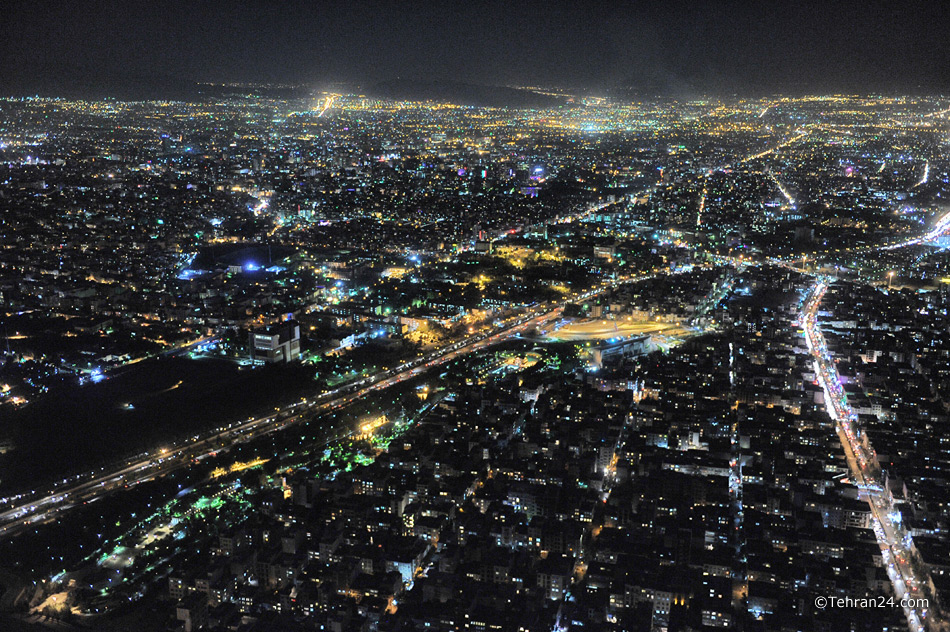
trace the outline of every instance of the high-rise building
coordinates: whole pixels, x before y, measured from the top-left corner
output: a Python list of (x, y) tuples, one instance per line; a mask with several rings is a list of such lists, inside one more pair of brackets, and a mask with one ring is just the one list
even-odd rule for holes
[(300, 358), (300, 330), (299, 323), (295, 320), (289, 320), (276, 325), (251, 331), (249, 337), (250, 358), (254, 362), (270, 363), (279, 362), (289, 362)]

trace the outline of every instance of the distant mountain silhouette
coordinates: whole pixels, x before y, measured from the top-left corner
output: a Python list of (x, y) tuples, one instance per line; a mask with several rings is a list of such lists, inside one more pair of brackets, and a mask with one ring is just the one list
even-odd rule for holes
[(34, 96), (88, 99), (113, 98), (124, 100), (183, 100), (196, 98), (199, 94), (199, 85), (194, 81), (158, 73), (137, 73), (79, 65), (68, 64), (64, 65), (22, 66), (8, 66), (0, 71), (0, 96)]
[(161, 73), (146, 73), (97, 68), (83, 65), (47, 65), (42, 67), (30, 67), (18, 66), (0, 68), (0, 97), (42, 96), (81, 99), (115, 98), (121, 100), (194, 100), (202, 98), (220, 98), (232, 95), (253, 95), (278, 99), (304, 98), (309, 96), (310, 90), (305, 88), (285, 87), (258, 87), (200, 83), (192, 80)]
[(237, 95), (249, 95), (274, 99), (291, 99), (306, 98), (311, 96), (311, 89), (302, 86), (294, 87), (270, 87), (262, 86), (210, 84), (203, 83), (199, 85), (200, 96), (216, 98)]
[(395, 79), (379, 83), (367, 89), (367, 94), (372, 97), (397, 100), (423, 101), (427, 100), (462, 105), (486, 107), (540, 108), (557, 106), (565, 104), (565, 99), (521, 89), (497, 86), (478, 85), (448, 80), (417, 80)]

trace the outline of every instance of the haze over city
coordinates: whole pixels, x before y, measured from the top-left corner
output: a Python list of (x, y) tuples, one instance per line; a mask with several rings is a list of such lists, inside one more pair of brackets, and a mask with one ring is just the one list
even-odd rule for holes
[(593, 91), (595, 97), (619, 88), (641, 89), (647, 96), (686, 96), (843, 91), (928, 93), (947, 89), (946, 13), (925, 2), (880, 3), (838, 2), (755, 3), (733, 2), (609, 2), (587, 3), (547, 2), (250, 2), (246, 3), (136, 2), (11, 2), (6, 3), (0, 41), (0, 85), (8, 83), (18, 92), (37, 90), (53, 95), (58, 88), (96, 93), (137, 88), (155, 98), (192, 82), (343, 83), (365, 87), (396, 79), (454, 81), (487, 85), (543, 85)]
[(407, 632), (417, 630), (657, 632), (824, 630), (935, 632), (949, 630), (950, 546), (950, 98), (947, 17), (930, 5), (835, 3), (284, 3), (6, 2), (0, 22), (0, 630)]

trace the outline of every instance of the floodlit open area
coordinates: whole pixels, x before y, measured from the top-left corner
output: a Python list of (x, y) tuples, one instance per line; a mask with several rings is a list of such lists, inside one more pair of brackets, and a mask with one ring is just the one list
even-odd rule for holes
[(619, 342), (623, 340), (641, 336), (660, 334), (667, 336), (685, 336), (691, 333), (689, 329), (678, 324), (674, 323), (626, 319), (619, 320), (605, 319), (590, 319), (570, 322), (545, 334), (546, 338), (555, 341), (605, 340)]

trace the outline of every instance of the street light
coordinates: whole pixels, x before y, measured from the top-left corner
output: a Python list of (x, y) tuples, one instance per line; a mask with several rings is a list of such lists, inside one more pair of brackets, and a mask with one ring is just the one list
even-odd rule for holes
[(894, 277), (895, 271), (891, 270), (888, 274), (888, 290), (889, 288), (890, 290), (893, 277)]

